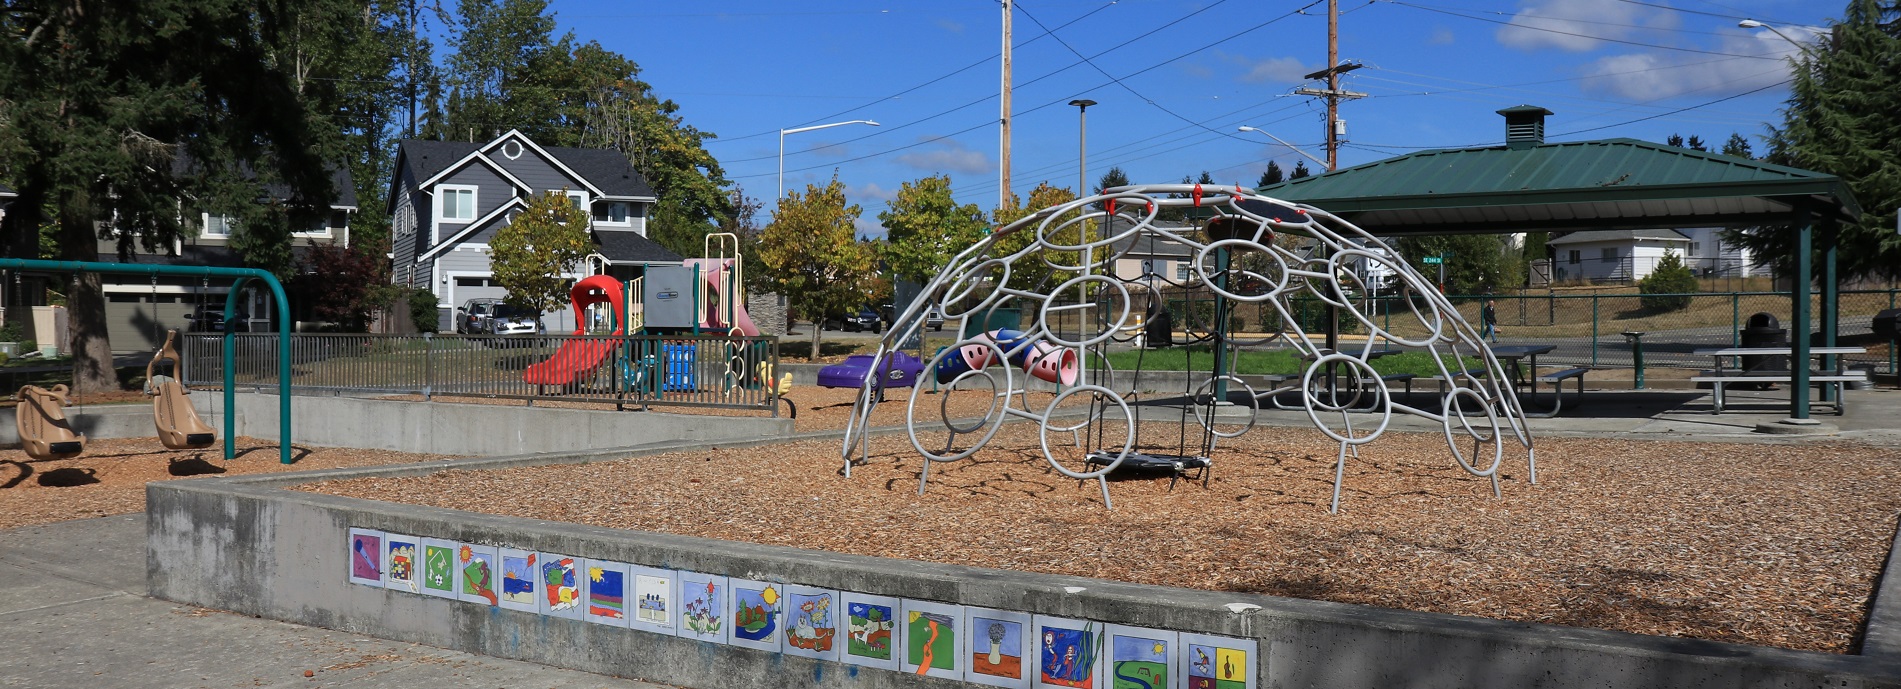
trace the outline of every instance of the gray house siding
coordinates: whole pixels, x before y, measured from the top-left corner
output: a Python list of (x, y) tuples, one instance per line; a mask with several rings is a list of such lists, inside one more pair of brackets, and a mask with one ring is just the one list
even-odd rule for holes
[(516, 159), (511, 160), (502, 155), (499, 150), (489, 152), (489, 157), (529, 186), (534, 195), (565, 188), (570, 191), (584, 193), (592, 197), (593, 193), (582, 183), (561, 172), (546, 159), (542, 157), (532, 149), (525, 147), (523, 153)]
[[(431, 194), (430, 206), (433, 214), (435, 202), (433, 198), (434, 186), (447, 185), (463, 185), (477, 187), (475, 217), (480, 218), (492, 212), (517, 195), (514, 184), (499, 175), (487, 166), (480, 163), (473, 163), (440, 180), (428, 190)], [(440, 239), (445, 241), (457, 231), (465, 228), (467, 223), (441, 222), (437, 230)]]

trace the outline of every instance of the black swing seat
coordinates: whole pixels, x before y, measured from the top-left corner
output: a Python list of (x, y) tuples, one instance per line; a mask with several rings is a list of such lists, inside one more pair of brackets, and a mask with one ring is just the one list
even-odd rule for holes
[(209, 445), (214, 443), (216, 439), (215, 433), (192, 433), (186, 435), (186, 443), (193, 445)]
[(48, 444), (49, 450), (54, 454), (77, 454), (83, 451), (83, 443), (75, 441), (67, 441), (65, 442), (53, 442)]
[[(1158, 454), (1131, 451), (1118, 467), (1118, 471), (1151, 472), (1168, 472), (1177, 473), (1210, 467), (1211, 462), (1209, 457), (1197, 456)], [(1103, 450), (1090, 452), (1086, 457), (1087, 465), (1106, 466), (1114, 463), (1117, 455)]]

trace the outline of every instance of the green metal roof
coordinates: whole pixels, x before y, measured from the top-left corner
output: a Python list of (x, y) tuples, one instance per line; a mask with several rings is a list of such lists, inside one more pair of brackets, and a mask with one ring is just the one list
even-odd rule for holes
[(1264, 195), (1309, 204), (1340, 215), (1371, 232), (1385, 235), (1427, 233), (1488, 233), (1524, 231), (1769, 225), (1789, 222), (1795, 203), (1808, 198), (1815, 214), (1857, 218), (1861, 211), (1844, 183), (1835, 176), (1751, 160), (1625, 138), (1586, 141), (1423, 151), (1257, 189)]

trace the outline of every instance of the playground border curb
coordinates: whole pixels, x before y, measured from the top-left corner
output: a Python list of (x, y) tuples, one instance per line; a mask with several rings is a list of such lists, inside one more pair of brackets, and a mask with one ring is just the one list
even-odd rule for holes
[(961, 683), (760, 651), (350, 584), (346, 580), (348, 531), (357, 528), (562, 553), (712, 574), (1255, 640), (1260, 644), (1256, 686), (1399, 687), (1772, 687), (1795, 686), (1890, 687), (1901, 683), (1901, 663), (1885, 657), (1849, 656), (1235, 593), (1214, 592), (852, 555), (507, 517), (285, 490), (289, 486), (315, 481), (612, 460), (680, 450), (736, 449), (796, 440), (842, 438), (838, 431), (730, 443), (670, 442), (619, 448), (156, 483), (148, 484), (148, 589), (157, 598), (303, 624), (599, 673), (695, 687), (947, 687)]

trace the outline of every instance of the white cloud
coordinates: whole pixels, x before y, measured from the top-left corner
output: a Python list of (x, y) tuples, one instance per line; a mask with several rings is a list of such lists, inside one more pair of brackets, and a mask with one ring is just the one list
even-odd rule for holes
[(895, 198), (896, 190), (884, 188), (875, 182), (856, 187), (846, 187), (846, 194), (848, 203), (870, 206), (888, 202)]
[(1455, 34), (1449, 29), (1442, 27), (1436, 27), (1429, 36), (1427, 42), (1432, 45), (1448, 45), (1453, 44), (1456, 40)]
[[(1752, 34), (1727, 35), (1713, 51), (1741, 55), (1772, 55), (1777, 59), (1723, 58), (1697, 54), (1669, 53), (1635, 53), (1609, 56), (1595, 61), (1585, 70), (1586, 79), (1580, 83), (1585, 90), (1611, 94), (1625, 98), (1648, 101), (1692, 93), (1704, 96), (1717, 96), (1747, 91), (1779, 82), (1789, 77), (1789, 64), (1783, 59), (1797, 54), (1797, 48), (1771, 32), (1762, 31)], [(1793, 37), (1807, 35), (1801, 30), (1783, 30)]]
[(953, 140), (943, 140), (939, 147), (900, 155), (894, 160), (904, 165), (929, 172), (952, 172), (968, 174), (977, 174), (990, 172), (996, 170), (996, 165), (986, 153), (971, 149)]
[(861, 238), (885, 239), (889, 231), (879, 223), (875, 213), (868, 209), (865, 213), (854, 220), (856, 235)]
[(1581, 52), (1595, 49), (1606, 43), (1600, 38), (1625, 39), (1645, 29), (1671, 29), (1677, 27), (1678, 19), (1675, 13), (1616, 0), (1529, 0), (1507, 25), (1496, 32), (1497, 39), (1502, 45), (1528, 51), (1551, 48), (1572, 52)]
[(964, 32), (965, 28), (963, 24), (946, 18), (933, 19), (933, 23), (940, 28), (951, 33), (960, 34)]
[(1297, 83), (1303, 81), (1303, 75), (1319, 70), (1319, 67), (1305, 64), (1295, 57), (1286, 57), (1255, 59), (1242, 55), (1220, 54), (1220, 58), (1225, 62), (1242, 67), (1243, 71), (1236, 79), (1246, 83)]
[(1198, 79), (1206, 79), (1213, 76), (1214, 70), (1206, 65), (1194, 62), (1184, 61), (1176, 64), (1176, 68), (1184, 74), (1190, 77)]

